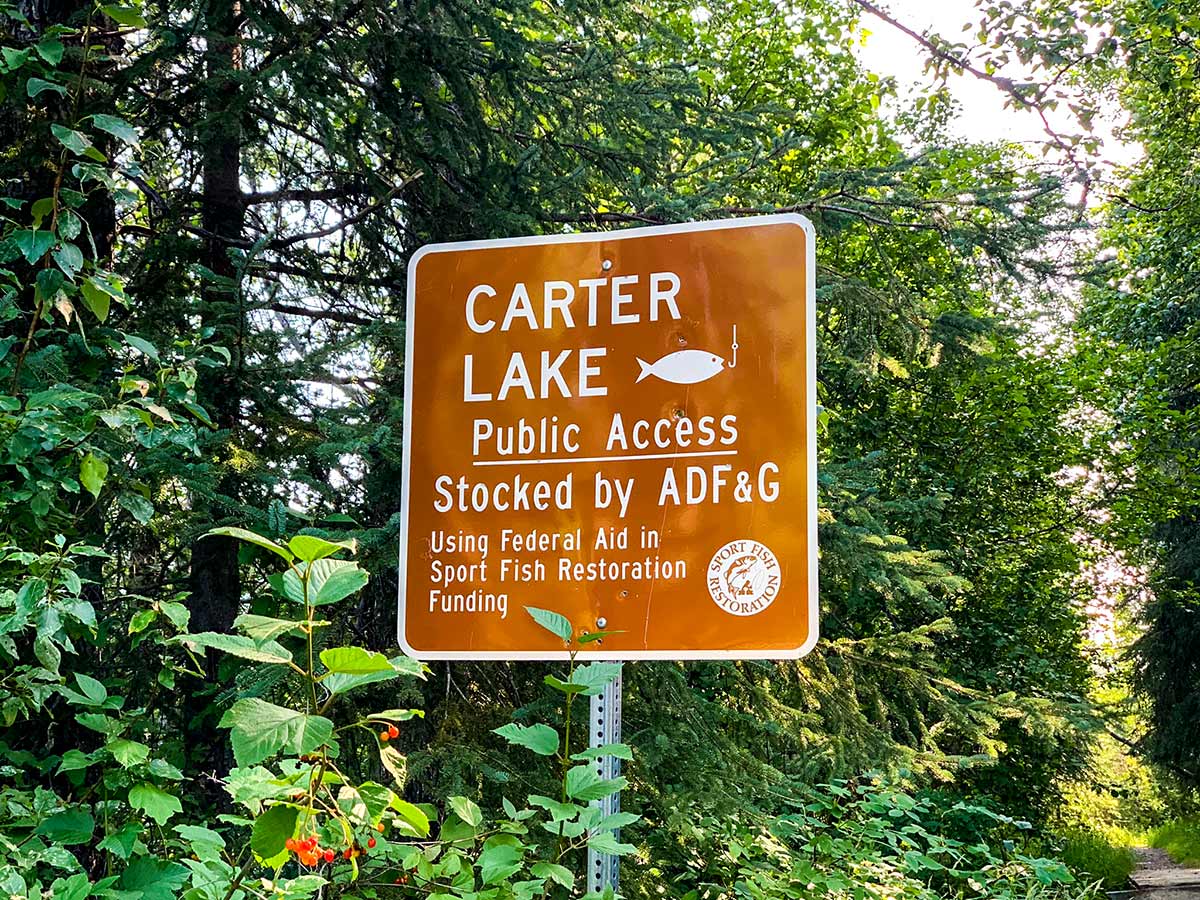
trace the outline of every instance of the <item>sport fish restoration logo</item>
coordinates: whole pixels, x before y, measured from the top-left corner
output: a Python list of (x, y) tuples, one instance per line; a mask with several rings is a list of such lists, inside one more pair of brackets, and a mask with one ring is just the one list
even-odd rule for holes
[(775, 554), (763, 544), (750, 540), (737, 540), (725, 544), (714, 555), (708, 567), (708, 590), (715, 603), (726, 612), (738, 616), (751, 616), (766, 610), (778, 596), (781, 582), (781, 570)]

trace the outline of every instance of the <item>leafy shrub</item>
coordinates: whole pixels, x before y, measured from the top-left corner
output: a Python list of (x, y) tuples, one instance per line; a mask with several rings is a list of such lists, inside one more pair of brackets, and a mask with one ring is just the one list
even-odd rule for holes
[(1119, 889), (1126, 886), (1136, 864), (1136, 860), (1132, 847), (1136, 842), (1135, 836), (1130, 832), (1117, 826), (1110, 826), (1102, 829), (1077, 828), (1066, 830), (1057, 835), (1060, 846), (1059, 854), (1064, 863), (1085, 878), (1098, 881), (1107, 889)]
[(1149, 835), (1149, 846), (1166, 850), (1174, 861), (1186, 866), (1200, 867), (1200, 818), (1183, 818), (1171, 821), (1152, 830)]

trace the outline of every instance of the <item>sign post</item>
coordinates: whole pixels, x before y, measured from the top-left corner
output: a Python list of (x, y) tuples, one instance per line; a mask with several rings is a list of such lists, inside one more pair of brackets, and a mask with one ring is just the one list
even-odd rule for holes
[[(605, 685), (602, 692), (590, 697), (589, 718), (589, 747), (594, 748), (621, 742), (622, 674)], [(610, 886), (616, 892), (619, 884), (619, 857), (588, 848), (587, 879), (589, 892), (599, 892)], [(595, 762), (597, 773), (602, 780), (614, 779), (620, 776), (620, 760), (613, 756), (601, 756)], [(594, 802), (601, 807), (602, 816), (606, 817), (620, 811), (620, 791)]]
[[(798, 658), (817, 641), (816, 351), (814, 233), (809, 221), (791, 214), (588, 234), (567, 234), (425, 246), (409, 262), (408, 283), (398, 633), (403, 650), (421, 660), (548, 660), (568, 657), (522, 609), (551, 607), (582, 632), (608, 632), (577, 655), (582, 660)], [(620, 740), (620, 681), (592, 699), (590, 738), (593, 747)], [(589, 887), (616, 886), (616, 858), (589, 852)], [(603, 779), (617, 776), (618, 760), (598, 759)]]

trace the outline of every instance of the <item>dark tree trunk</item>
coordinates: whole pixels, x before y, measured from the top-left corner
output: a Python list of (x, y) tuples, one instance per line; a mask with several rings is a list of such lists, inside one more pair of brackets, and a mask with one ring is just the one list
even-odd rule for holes
[[(243, 100), (239, 82), (241, 5), (235, 0), (210, 0), (204, 8), (206, 49), (203, 56), (206, 79), (203, 119), (199, 126), (202, 160), (201, 225), (205, 233), (200, 262), (219, 277), (219, 282), (206, 281), (201, 294), (201, 322), (215, 329), (215, 340), (231, 351), (231, 363), (197, 386), (202, 404), (209, 410), (218, 430), (214, 447), (219, 461), (239, 439), (242, 398), (242, 337), (244, 321), (238, 268), (228, 249), (242, 238), (246, 211), (240, 188)], [(221, 537), (197, 539), (191, 550), (190, 601), (193, 631), (230, 631), (242, 600), (237, 541)], [(185, 726), (197, 739), (190, 744), (205, 757), (197, 762), (218, 777), (226, 773), (231, 762), (222, 742), (211, 741), (217, 710), (185, 709)], [(220, 476), (214, 497), (196, 497), (197, 524), (212, 523), (228, 518), (239, 493), (237, 475), (227, 471)], [(211, 652), (207, 661), (209, 680), (218, 682), (217, 660)]]

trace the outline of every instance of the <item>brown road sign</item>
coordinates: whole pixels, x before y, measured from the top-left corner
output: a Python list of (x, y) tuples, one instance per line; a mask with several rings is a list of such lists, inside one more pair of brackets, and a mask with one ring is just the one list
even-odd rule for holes
[(563, 649), (523, 611), (526, 606), (556, 610), (582, 630), (617, 631), (582, 654), (615, 659), (786, 658), (804, 655), (817, 639), (814, 270), (813, 229), (802, 216), (780, 215), (631, 230), (425, 246), (410, 261), (408, 288), (403, 498), (399, 582), (399, 640), (407, 651), (420, 659), (546, 659), (564, 656)]

